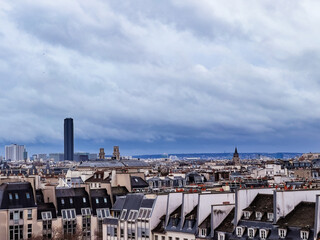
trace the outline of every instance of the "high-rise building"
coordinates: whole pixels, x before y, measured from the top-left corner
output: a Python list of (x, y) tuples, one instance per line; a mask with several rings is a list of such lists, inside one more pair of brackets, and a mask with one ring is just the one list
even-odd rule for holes
[(26, 150), (25, 151), (25, 146), (23, 145), (12, 144), (10, 145), (5, 146), (5, 159), (7, 160), (16, 161), (20, 160), (24, 160), (24, 153)]
[(73, 160), (74, 158), (74, 138), (73, 123), (73, 119), (71, 118), (67, 118), (65, 119), (64, 120), (64, 160)]

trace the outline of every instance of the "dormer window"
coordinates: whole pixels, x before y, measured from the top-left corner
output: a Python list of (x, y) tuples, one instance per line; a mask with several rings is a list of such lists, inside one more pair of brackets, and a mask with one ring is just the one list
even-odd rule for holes
[(52, 218), (52, 213), (50, 212), (43, 212), (41, 213), (42, 219), (43, 220), (51, 220)]
[(172, 227), (177, 227), (178, 223), (178, 219), (177, 218), (173, 218), (172, 221)]
[(220, 232), (219, 234), (218, 232), (218, 240), (225, 240), (225, 234)]
[(187, 222), (188, 226), (188, 229), (192, 229), (192, 220), (188, 220), (188, 224)]
[(249, 219), (249, 218), (251, 214), (251, 212), (249, 211), (244, 211), (244, 213), (243, 214), (245, 219)]
[(107, 203), (107, 198), (105, 197), (104, 199), (104, 203)]
[(239, 227), (236, 228), (236, 233), (237, 237), (242, 237), (242, 236), (244, 232), (244, 227), (239, 226)]
[(65, 203), (64, 199), (62, 197), (61, 202), (61, 204), (64, 205)]
[(269, 221), (273, 221), (274, 219), (274, 214), (272, 213), (267, 213), (267, 220)]
[(255, 216), (256, 214), (256, 220), (261, 220), (262, 216), (262, 213), (260, 212), (256, 212)]
[(30, 193), (27, 192), (26, 194), (26, 198), (29, 199), (30, 199)]
[(205, 228), (200, 228), (199, 233), (201, 237), (206, 237), (207, 235), (207, 229)]
[(123, 209), (120, 217), (121, 220), (125, 220), (124, 219), (126, 215), (127, 211), (126, 209)]
[(267, 237), (268, 231), (264, 229), (260, 229), (259, 236), (260, 234), (260, 239), (263, 240), (265, 240)]
[(301, 232), (300, 230), (300, 236), (302, 240), (307, 240), (309, 237), (309, 231), (302, 230)]
[(10, 192), (9, 194), (9, 199), (12, 200), (13, 198), (12, 194)]
[(74, 199), (70, 198), (70, 204), (73, 204), (73, 200)]
[(19, 198), (18, 193), (15, 193), (15, 199), (18, 200)]
[(83, 197), (83, 203), (86, 203), (86, 199), (87, 198)]
[(100, 199), (96, 198), (96, 204), (99, 204), (99, 200)]
[(82, 216), (86, 216), (91, 215), (91, 211), (90, 208), (82, 208), (81, 211)]
[(252, 228), (248, 228), (248, 237), (250, 238), (254, 238), (256, 231), (256, 229)]
[(278, 234), (280, 238), (284, 239), (286, 236), (287, 230), (285, 229), (278, 229)]

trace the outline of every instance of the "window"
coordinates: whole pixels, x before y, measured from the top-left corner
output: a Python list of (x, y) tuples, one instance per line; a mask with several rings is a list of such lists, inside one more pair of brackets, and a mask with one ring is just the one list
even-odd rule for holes
[(100, 199), (96, 198), (96, 204), (99, 204), (99, 200)]
[(83, 197), (83, 203), (86, 203), (86, 199), (87, 198)]
[(278, 232), (280, 238), (285, 238), (286, 236), (286, 231), (288, 230), (284, 229), (279, 229)]
[(43, 220), (51, 220), (52, 218), (52, 213), (50, 212), (43, 212), (41, 213), (42, 219)]
[(260, 212), (256, 212), (256, 218), (257, 220), (261, 220), (262, 217), (262, 213)]
[(83, 208), (81, 209), (82, 219), (82, 227), (83, 239), (86, 239), (86, 237), (90, 237), (91, 233), (91, 209), (89, 208)]
[(9, 238), (10, 240), (14, 240), (23, 239), (23, 225), (12, 225), (10, 226), (9, 227)]
[(19, 198), (18, 193), (15, 193), (15, 199), (18, 200)]
[(250, 238), (254, 238), (255, 234), (255, 229), (253, 228), (249, 228), (248, 231), (248, 237)]
[(165, 236), (163, 236), (162, 235), (161, 240), (165, 240)]
[(13, 198), (12, 194), (10, 192), (9, 194), (9, 199), (12, 200)]
[(120, 237), (123, 238), (124, 236), (124, 229), (120, 229)]
[(28, 224), (27, 230), (27, 234), (28, 238), (31, 238), (32, 236), (32, 224)]
[(269, 221), (273, 221), (274, 217), (273, 213), (267, 213), (267, 220)]
[(179, 240), (180, 239), (176, 237), (175, 240)]
[(243, 232), (244, 228), (242, 227), (237, 227), (236, 230), (236, 234), (238, 237), (242, 237), (244, 230)]
[(172, 240), (172, 237), (169, 237), (169, 240)]
[(73, 204), (73, 198), (70, 198), (70, 204)]
[(265, 240), (267, 237), (267, 230), (263, 229), (260, 229), (259, 236), (260, 234), (260, 239), (263, 240)]
[(245, 219), (249, 219), (249, 218), (251, 214), (252, 213), (248, 211), (244, 211), (244, 217)]
[(307, 231), (301, 231), (300, 234), (302, 240), (307, 240), (309, 237), (309, 232)]
[(64, 210), (60, 211), (62, 212), (62, 218), (65, 220), (75, 219), (76, 215), (75, 213), (75, 209), (66, 209), (68, 210)]
[(138, 211), (136, 210), (131, 210), (128, 216), (128, 221), (135, 221), (137, 217), (138, 213)]
[(104, 197), (104, 203), (107, 203), (107, 199), (108, 198)]
[(26, 198), (29, 199), (30, 199), (30, 193), (27, 192), (26, 194)]
[(158, 235), (155, 235), (155, 240), (158, 240)]
[(23, 219), (23, 211), (16, 210), (14, 211), (10, 211), (9, 215), (10, 220), (13, 220), (14, 222), (14, 224), (19, 224), (19, 220)]
[(32, 219), (32, 209), (28, 209), (27, 212), (27, 216), (28, 220)]
[(145, 210), (146, 209), (140, 209), (139, 213), (138, 218), (141, 219), (143, 214)]
[(65, 235), (70, 234), (75, 234), (77, 225), (76, 222), (76, 214), (75, 209), (65, 209), (60, 212), (62, 212), (63, 226), (63, 230)]
[(223, 233), (218, 233), (218, 240), (225, 240), (225, 234)]
[(106, 218), (110, 216), (110, 212), (108, 208), (104, 208), (106, 209), (97, 209), (97, 215), (98, 219), (102, 219)]
[(123, 209), (120, 217), (121, 220), (125, 220), (124, 219), (126, 215), (127, 211), (126, 209)]
[(188, 223), (188, 229), (192, 229), (192, 221), (190, 220), (189, 219), (187, 225)]
[(89, 208), (82, 208), (81, 210), (81, 214), (84, 215), (91, 215), (91, 209)]
[(62, 197), (61, 202), (61, 204), (64, 205), (65, 203), (64, 199)]
[(43, 212), (41, 213), (42, 219), (42, 223), (43, 229), (42, 233), (43, 235), (43, 239), (51, 239), (52, 237), (52, 216), (51, 212)]
[(202, 237), (206, 237), (207, 235), (207, 229), (205, 228), (201, 228), (200, 230), (200, 234)]

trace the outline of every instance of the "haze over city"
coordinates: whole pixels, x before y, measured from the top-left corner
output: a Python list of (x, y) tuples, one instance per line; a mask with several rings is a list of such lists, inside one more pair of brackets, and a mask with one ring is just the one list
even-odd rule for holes
[[(0, 74), (1, 78), (0, 99), (0, 142), (2, 146), (13, 143), (26, 145), (29, 152), (63, 152), (63, 119), (70, 116), (74, 119), (75, 151), (97, 152), (102, 146), (111, 154), (113, 145), (120, 145), (122, 154), (127, 155), (156, 153), (233, 152), (236, 145), (240, 152), (319, 152), (320, 133), (319, 84), (319, 31), (320, 19), (319, 14), (320, 2), (312, 1), (198, 1), (194, 0), (180, 1), (46, 1), (34, 0), (30, 1), (2, 1), (0, 7)], [(3, 155), (4, 147), (0, 147), (0, 155)]]

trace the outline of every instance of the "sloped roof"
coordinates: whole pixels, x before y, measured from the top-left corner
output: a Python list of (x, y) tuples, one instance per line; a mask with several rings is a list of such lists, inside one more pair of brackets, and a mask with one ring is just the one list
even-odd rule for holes
[(258, 194), (248, 207), (244, 209), (245, 211), (262, 212), (268, 212), (272, 213), (273, 211), (273, 195), (271, 194)]
[(292, 211), (283, 218), (280, 218), (277, 223), (277, 224), (281, 226), (296, 227), (305, 228), (303, 227), (309, 228), (313, 228), (314, 226), (315, 212), (315, 203), (313, 202), (300, 202)]
[(233, 221), (234, 219), (235, 208), (234, 207), (231, 211), (221, 223), (216, 229), (216, 231), (227, 232), (231, 233), (232, 231), (233, 233), (234, 227)]
[(132, 176), (130, 177), (131, 187), (134, 188), (144, 188), (149, 187), (149, 184), (144, 180), (140, 177), (136, 176)]

